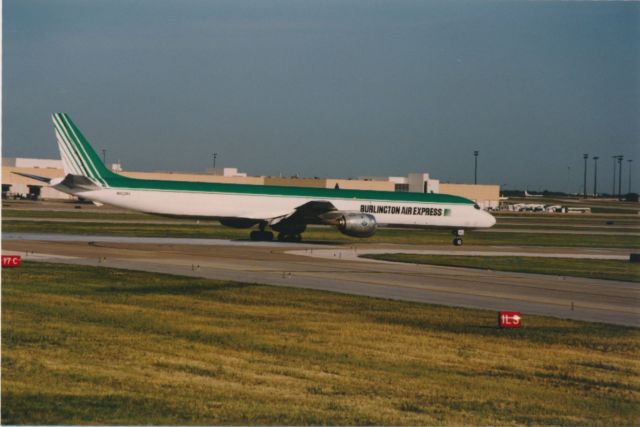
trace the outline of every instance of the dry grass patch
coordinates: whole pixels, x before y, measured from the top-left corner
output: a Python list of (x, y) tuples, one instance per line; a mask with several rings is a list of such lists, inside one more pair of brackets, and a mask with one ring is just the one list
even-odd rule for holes
[(26, 263), (19, 269), (3, 271), (2, 423), (14, 424), (346, 424), (353, 425), (376, 424), (479, 424), (630, 425), (640, 418), (637, 402), (640, 395), (639, 330), (631, 328), (527, 316), (525, 329), (507, 331), (495, 329), (495, 313), (302, 290), (215, 281), (102, 268)]

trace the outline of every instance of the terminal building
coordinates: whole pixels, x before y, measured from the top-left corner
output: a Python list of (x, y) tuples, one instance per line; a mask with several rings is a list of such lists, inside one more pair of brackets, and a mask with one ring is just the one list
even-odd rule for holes
[[(118, 162), (110, 166), (114, 172), (133, 178), (201, 182), (288, 186), (369, 190), (397, 192), (440, 193), (462, 196), (473, 200), (485, 209), (496, 209), (499, 204), (499, 185), (483, 185), (447, 183), (432, 178), (426, 173), (412, 173), (405, 177), (361, 177), (354, 179), (328, 178), (313, 178), (254, 176), (249, 176), (235, 168), (225, 168), (211, 169), (203, 173), (162, 171), (154, 172), (142, 172), (124, 171)], [(12, 173), (17, 172), (54, 178), (64, 176), (62, 160), (20, 158), (2, 158), (2, 199), (13, 198), (36, 199), (73, 199), (73, 197), (48, 187), (40, 182)]]

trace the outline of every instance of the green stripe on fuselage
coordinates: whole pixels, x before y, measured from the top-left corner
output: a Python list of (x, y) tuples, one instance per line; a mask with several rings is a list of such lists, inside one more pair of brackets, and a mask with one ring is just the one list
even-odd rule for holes
[(110, 187), (119, 189), (164, 191), (173, 192), (196, 192), (234, 194), (243, 195), (298, 197), (320, 200), (325, 199), (357, 199), (363, 201), (412, 202), (427, 203), (474, 204), (472, 200), (457, 196), (445, 194), (432, 194), (360, 190), (351, 190), (261, 185), (173, 181), (135, 179), (113, 174), (117, 176), (106, 179)]

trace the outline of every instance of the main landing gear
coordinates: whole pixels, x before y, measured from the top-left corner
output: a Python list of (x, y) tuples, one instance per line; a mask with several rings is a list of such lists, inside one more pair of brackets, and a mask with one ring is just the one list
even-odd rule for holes
[(253, 241), (271, 241), (274, 239), (274, 235), (272, 232), (268, 231), (259, 231), (255, 230), (250, 233), (250, 239)]
[(274, 237), (273, 233), (269, 231), (265, 231), (266, 223), (264, 223), (259, 226), (260, 230), (255, 230), (250, 233), (250, 240), (255, 241), (272, 241)]
[(289, 222), (285, 222), (283, 223), (279, 223), (272, 226), (273, 230), (278, 232), (277, 240), (281, 242), (300, 242), (302, 238), (301, 239), (301, 235), (306, 229), (306, 224), (301, 224)]
[(463, 245), (463, 241), (462, 236), (464, 235), (464, 231), (463, 229), (459, 229), (457, 230), (453, 230), (453, 235), (455, 236), (452, 242), (454, 246), (461, 246)]
[(279, 233), (277, 237), (277, 240), (281, 242), (300, 242), (302, 238), (300, 234), (291, 234)]
[[(281, 227), (274, 227), (278, 233), (277, 240), (281, 242), (298, 242), (302, 241), (301, 234), (306, 228), (303, 224), (302, 226), (296, 225), (295, 226)], [(259, 230), (255, 230), (250, 233), (250, 239), (253, 241), (274, 241), (274, 233), (270, 231), (265, 231), (267, 223), (261, 223), (259, 226)]]

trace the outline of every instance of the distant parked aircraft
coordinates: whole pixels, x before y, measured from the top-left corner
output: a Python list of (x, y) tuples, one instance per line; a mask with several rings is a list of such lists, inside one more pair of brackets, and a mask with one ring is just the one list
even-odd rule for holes
[(49, 184), (60, 191), (93, 201), (157, 215), (217, 220), (223, 225), (238, 228), (259, 227), (250, 233), (251, 240), (271, 240), (275, 237), (271, 231), (265, 231), (267, 227), (278, 233), (278, 240), (299, 241), (308, 224), (321, 224), (332, 225), (346, 235), (358, 237), (371, 237), (379, 225), (404, 226), (419, 228), (451, 229), (455, 236), (453, 243), (461, 246), (464, 229), (489, 228), (495, 224), (495, 218), (469, 199), (452, 195), (274, 186), (134, 179), (117, 174), (108, 169), (66, 113), (54, 113), (52, 118), (66, 176), (54, 179), (26, 174), (20, 174)]

